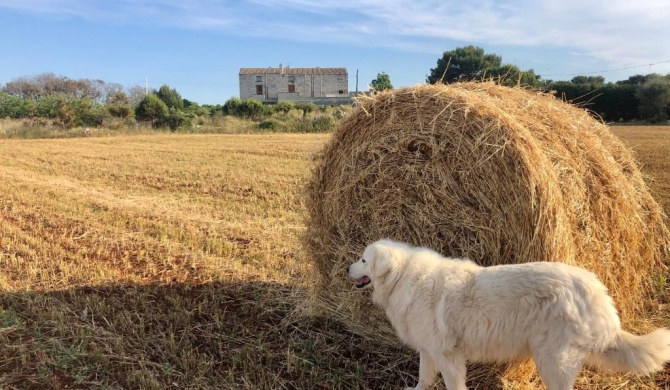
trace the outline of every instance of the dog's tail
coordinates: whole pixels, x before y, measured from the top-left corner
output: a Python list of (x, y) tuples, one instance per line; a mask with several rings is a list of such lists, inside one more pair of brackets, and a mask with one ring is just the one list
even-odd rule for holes
[(589, 358), (589, 362), (596, 364), (615, 371), (626, 372), (630, 372), (640, 374), (647, 374), (664, 369), (664, 364), (670, 361), (670, 330), (662, 328), (642, 336), (637, 336), (622, 330), (619, 330), (614, 340), (605, 350), (593, 352)]

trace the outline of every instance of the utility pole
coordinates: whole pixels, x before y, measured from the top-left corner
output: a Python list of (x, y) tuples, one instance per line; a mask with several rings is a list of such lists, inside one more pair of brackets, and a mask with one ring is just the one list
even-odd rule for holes
[(357, 68), (356, 75), (356, 88), (355, 92), (358, 93), (359, 74), (359, 70)]

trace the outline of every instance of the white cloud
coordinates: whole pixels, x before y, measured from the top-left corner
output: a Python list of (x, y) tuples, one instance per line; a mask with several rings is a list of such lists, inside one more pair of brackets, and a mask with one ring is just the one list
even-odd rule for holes
[[(421, 1), (409, 0), (285, 0), (280, 2), (268, 0), (254, 0), (257, 5), (289, 7), (296, 11), (320, 13), (339, 12), (345, 15), (353, 15), (362, 20), (363, 28), (356, 30), (360, 35), (357, 40), (382, 45), (391, 41), (406, 48), (415, 42), (428, 42), (440, 51), (440, 40), (445, 39), (482, 45), (500, 45), (530, 47), (558, 47), (566, 50), (578, 51), (607, 63), (614, 67), (635, 65), (670, 59), (670, 22), (670, 7), (665, 0), (639, 0), (635, 2), (628, 0), (547, 0), (540, 2), (529, 0), (481, 0), (475, 3), (458, 0)], [(317, 28), (316, 34), (310, 34), (317, 39), (321, 38)]]
[(574, 58), (570, 53), (580, 53), (585, 62), (590, 59), (599, 60), (613, 68), (646, 64), (670, 59), (670, 7), (665, 0), (547, 0), (541, 2), (530, 0), (481, 0), (474, 2), (455, 0), (257, 0), (236, 1), (194, 0), (188, 2), (173, 0), (118, 0), (114, 2), (99, 0), (0, 0), (0, 7), (11, 8), (25, 12), (68, 15), (93, 20), (119, 20), (125, 22), (148, 22), (178, 27), (306, 41), (331, 42), (369, 46), (390, 47), (405, 51), (426, 51), (438, 53), (450, 47), (444, 44), (446, 39), (461, 44), (491, 45), (564, 50), (565, 56)]

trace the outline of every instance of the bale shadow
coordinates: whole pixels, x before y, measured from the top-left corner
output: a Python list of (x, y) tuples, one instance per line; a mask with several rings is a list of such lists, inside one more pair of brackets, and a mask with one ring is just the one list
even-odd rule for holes
[[(125, 284), (75, 288), (62, 291), (3, 293), (0, 301), (0, 389), (88, 389), (92, 388), (129, 389), (278, 389), (394, 389), (415, 384), (418, 367), (418, 355), (404, 348), (385, 346), (352, 333), (343, 324), (327, 318), (302, 316), (295, 314), (304, 295), (291, 286), (260, 280), (241, 280), (200, 284), (146, 285)], [(485, 383), (468, 383), (471, 388), (501, 388), (488, 377)]]

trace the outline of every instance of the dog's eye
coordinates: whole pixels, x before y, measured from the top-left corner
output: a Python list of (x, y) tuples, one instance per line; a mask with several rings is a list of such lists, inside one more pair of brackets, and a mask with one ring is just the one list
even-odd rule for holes
[(366, 260), (365, 259), (361, 259), (362, 263), (366, 263)]

